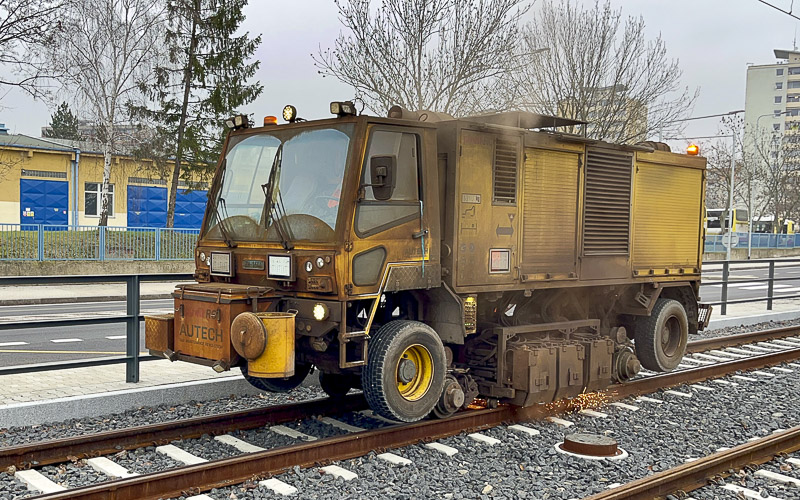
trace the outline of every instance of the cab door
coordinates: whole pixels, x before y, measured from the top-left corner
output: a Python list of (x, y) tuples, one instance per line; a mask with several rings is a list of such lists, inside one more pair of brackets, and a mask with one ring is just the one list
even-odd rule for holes
[[(350, 232), (348, 281), (349, 296), (374, 295), (380, 291), (395, 291), (427, 287), (430, 281), (438, 285), (440, 278), (440, 267), (434, 265), (430, 258), (432, 249), (438, 251), (438, 228), (431, 228), (430, 221), (438, 221), (438, 201), (434, 194), (438, 184), (434, 175), (435, 160), (435, 149), (423, 147), (427, 134), (429, 143), (435, 139), (434, 131), (416, 128), (373, 125), (368, 130), (368, 138), (359, 181), (361, 186)], [(389, 174), (387, 178), (381, 178), (379, 174)], [(385, 187), (375, 186), (385, 182)]]

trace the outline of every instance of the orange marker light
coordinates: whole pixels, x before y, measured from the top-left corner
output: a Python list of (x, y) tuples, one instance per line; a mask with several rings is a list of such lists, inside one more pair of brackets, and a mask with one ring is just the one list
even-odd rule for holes
[(264, 126), (271, 125), (277, 125), (278, 121), (276, 116), (265, 116), (264, 119)]
[(695, 144), (690, 144), (687, 148), (686, 152), (689, 155), (695, 156), (699, 154), (699, 147)]

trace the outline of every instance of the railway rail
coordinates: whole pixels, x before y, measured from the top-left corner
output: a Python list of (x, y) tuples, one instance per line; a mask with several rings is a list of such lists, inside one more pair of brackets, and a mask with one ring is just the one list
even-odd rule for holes
[[(47, 495), (40, 498), (72, 498), (79, 499), (110, 498), (123, 499), (168, 497), (236, 484), (255, 478), (267, 477), (294, 466), (308, 466), (362, 456), (373, 450), (385, 450), (509, 423), (528, 421), (556, 415), (568, 409), (569, 402), (523, 408), (507, 406), (462, 412), (448, 419), (388, 426), (286, 447), (252, 453), (130, 478), (114, 480), (95, 485)], [(272, 425), (311, 415), (328, 415), (367, 408), (361, 395), (352, 395), (334, 405), (324, 400), (226, 414), (45, 442), (0, 450), (0, 467), (25, 468), (64, 461), (66, 457), (87, 457), (207, 434), (222, 434), (232, 430)], [(750, 344), (749, 355), (730, 353), (729, 361), (715, 362), (660, 375), (647, 376), (613, 387), (608, 400), (619, 400), (682, 384), (690, 384), (740, 371), (762, 368), (800, 358), (800, 327), (790, 327), (713, 339), (704, 339), (690, 343), (688, 353), (701, 353)], [(699, 463), (682, 466), (684, 470), (703, 475)], [(642, 498), (652, 498), (652, 490), (644, 490)], [(715, 462), (730, 460), (735, 455), (730, 453)], [(765, 445), (763, 452), (768, 459), (770, 447)], [(662, 491), (673, 486), (658, 486)], [(724, 359), (721, 354), (709, 356)], [(687, 488), (682, 485), (670, 491)]]

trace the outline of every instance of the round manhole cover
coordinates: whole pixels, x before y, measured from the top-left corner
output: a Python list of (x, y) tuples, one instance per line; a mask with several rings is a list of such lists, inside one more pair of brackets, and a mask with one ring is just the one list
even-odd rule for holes
[(617, 443), (614, 439), (602, 435), (583, 433), (576, 433), (565, 436), (561, 449), (575, 454), (599, 457), (612, 457), (619, 454)]

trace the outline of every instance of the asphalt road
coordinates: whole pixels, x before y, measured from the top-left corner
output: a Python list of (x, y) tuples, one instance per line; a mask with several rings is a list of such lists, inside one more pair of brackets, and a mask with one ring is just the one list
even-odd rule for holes
[[(0, 330), (0, 366), (7, 366), (124, 355), (126, 327), (124, 323), (115, 324)], [(105, 302), (11, 306), (0, 307), (0, 322), (40, 321), (48, 319), (62, 319), (69, 318), (124, 315), (127, 303), (121, 301)], [(141, 309), (143, 313), (172, 311), (172, 299), (141, 301)], [(144, 351), (144, 323), (140, 327), (140, 352)]]
[[(68, 327), (0, 330), (0, 367), (88, 358), (125, 355), (125, 323), (115, 324)], [(10, 306), (0, 307), (0, 323), (18, 321), (39, 321), (47, 319), (122, 315), (127, 305), (122, 301), (103, 302)], [(789, 279), (775, 282), (775, 297), (800, 295), (800, 267), (776, 267), (776, 277)], [(729, 300), (766, 297), (767, 284), (762, 283), (732, 283), (727, 291)], [(730, 281), (739, 281), (764, 279), (768, 278), (768, 268), (752, 269), (735, 269), (731, 272)], [(168, 312), (172, 310), (172, 299), (141, 301), (142, 313)], [(720, 301), (721, 285), (702, 285), (701, 290), (702, 300), (706, 302)], [(721, 281), (721, 271), (708, 271), (703, 274), (703, 282)], [(140, 351), (144, 352), (144, 326), (142, 322)]]

